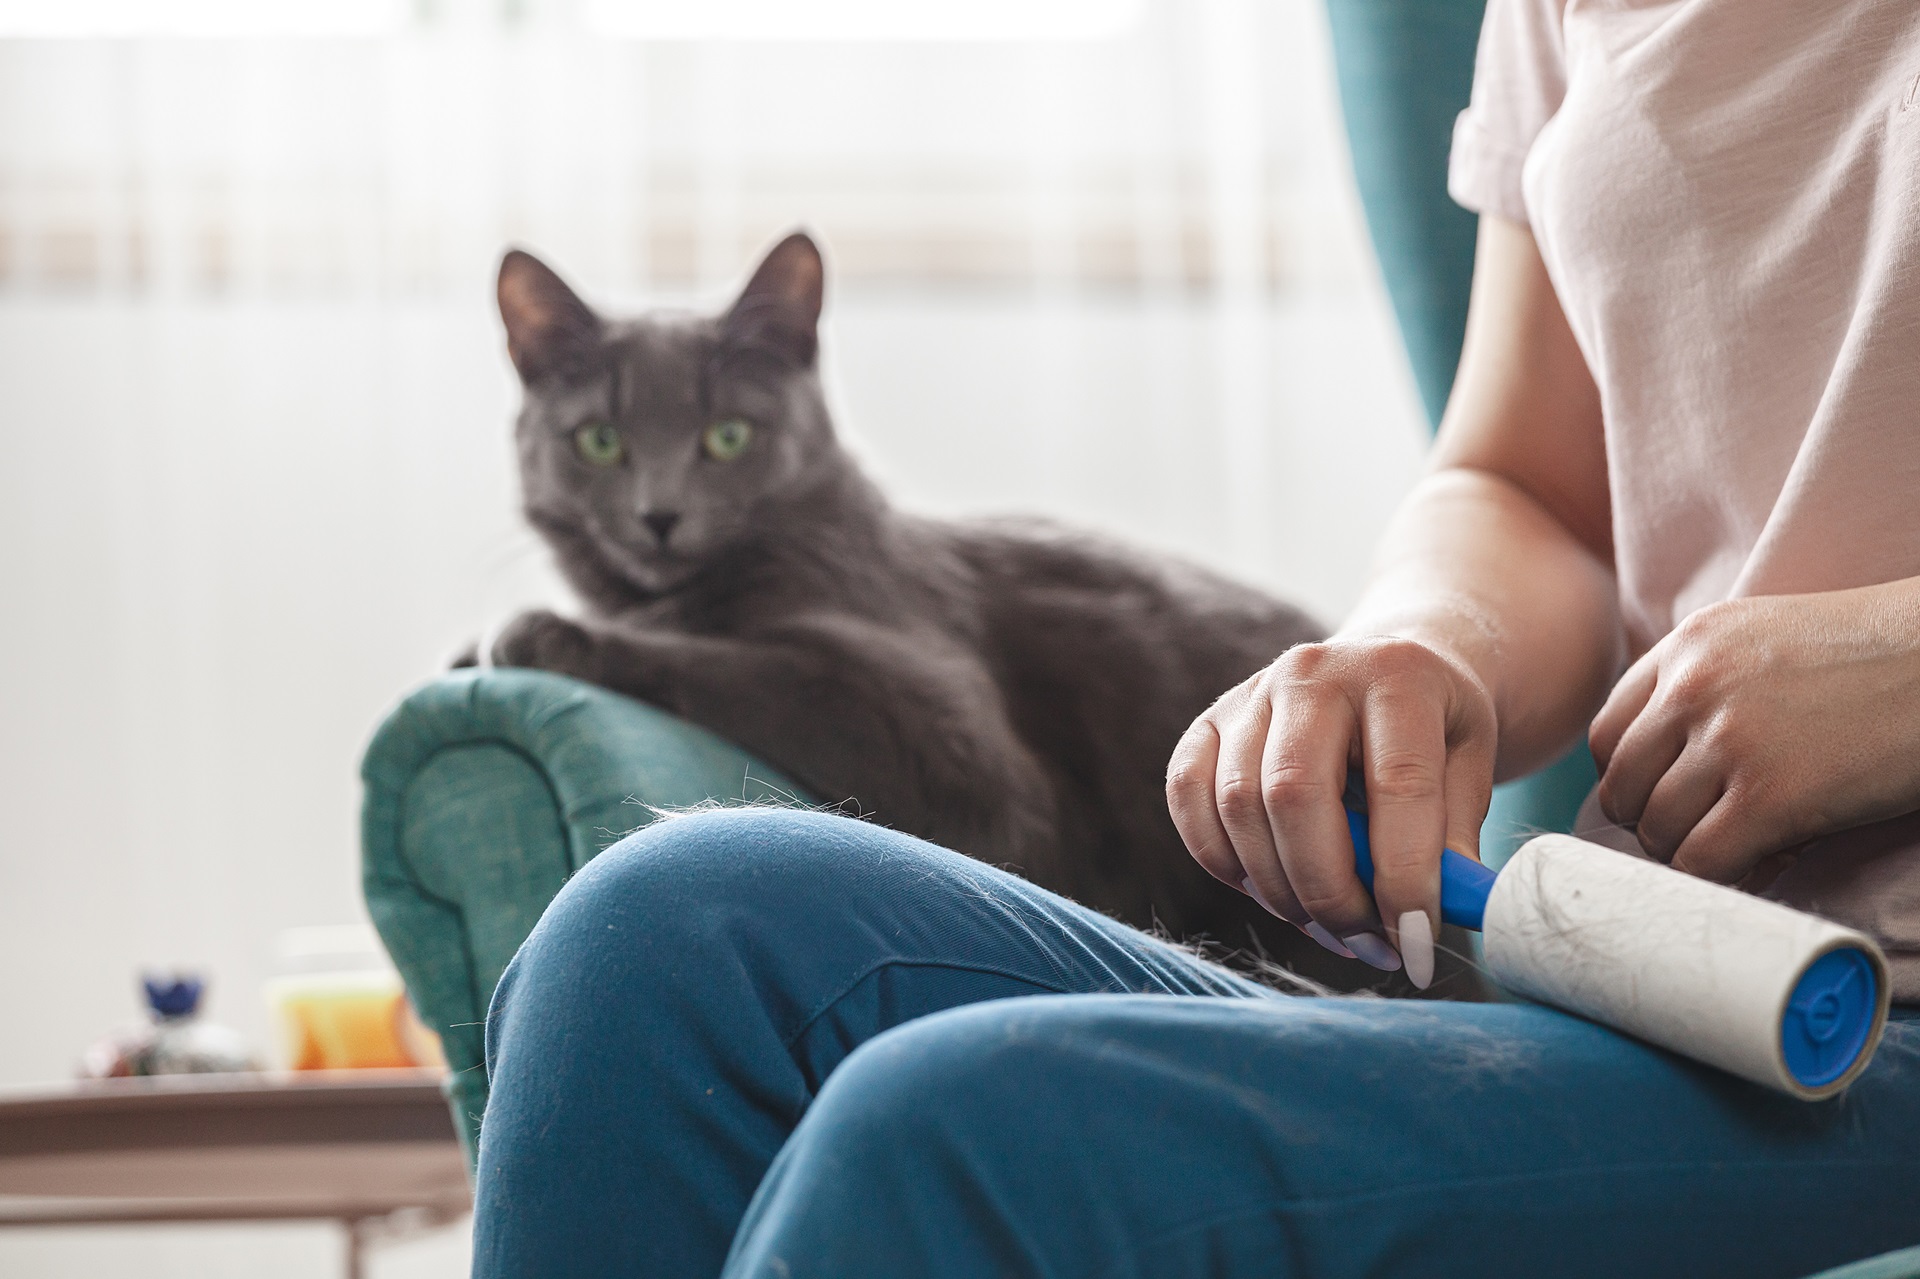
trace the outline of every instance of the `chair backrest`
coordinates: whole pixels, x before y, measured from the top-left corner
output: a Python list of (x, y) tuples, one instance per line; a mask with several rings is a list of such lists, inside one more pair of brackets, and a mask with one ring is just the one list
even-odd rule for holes
[(1476, 217), (1450, 200), (1445, 179), (1453, 122), (1467, 103), (1485, 0), (1327, 0), (1339, 89), (1348, 129), (1353, 166), (1375, 249), (1430, 424), (1436, 428), (1458, 364), (1473, 266)]
[[(1484, 0), (1327, 0), (1337, 76), (1355, 173), (1372, 239), (1430, 426), (1437, 427), (1459, 360), (1472, 274), (1477, 218), (1450, 200), (1445, 183), (1453, 122), (1468, 101)], [(1592, 757), (1583, 742), (1560, 761), (1528, 777), (1497, 788), (1482, 836), (1482, 855), (1497, 866), (1532, 833), (1568, 830), (1596, 777)]]

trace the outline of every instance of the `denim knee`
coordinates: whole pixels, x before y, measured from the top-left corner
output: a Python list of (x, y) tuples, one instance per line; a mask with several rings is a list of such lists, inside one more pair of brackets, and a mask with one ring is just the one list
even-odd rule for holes
[(674, 960), (667, 938), (690, 944), (716, 927), (739, 923), (742, 916), (776, 916), (782, 933), (807, 922), (794, 911), (799, 902), (831, 903), (848, 901), (862, 857), (855, 854), (894, 833), (853, 819), (801, 810), (749, 808), (714, 810), (671, 816), (632, 834), (603, 852), (569, 880), (544, 914), (524, 949), (538, 953), (565, 939), (607, 940), (601, 934), (631, 926), (642, 930), (646, 940), (657, 943), (664, 961)]
[(780, 948), (800, 946), (845, 922), (842, 913), (856, 908), (863, 864), (873, 861), (872, 843), (905, 837), (852, 819), (805, 811), (770, 809), (724, 809), (671, 817), (646, 827), (607, 849), (568, 881), (524, 941), (495, 989), (489, 1016), (491, 1026), (512, 1002), (535, 1000), (569, 1008), (582, 1034), (597, 1034), (620, 1023), (619, 1010), (669, 990), (696, 999), (707, 978), (755, 967)]

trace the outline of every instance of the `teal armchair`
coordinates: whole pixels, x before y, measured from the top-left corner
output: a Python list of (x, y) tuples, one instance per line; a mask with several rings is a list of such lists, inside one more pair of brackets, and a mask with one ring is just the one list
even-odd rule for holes
[(492, 992), (507, 963), (568, 877), (623, 835), (652, 821), (657, 811), (717, 802), (806, 802), (795, 783), (708, 732), (653, 707), (568, 678), (529, 670), (462, 670), (442, 676), (406, 696), (379, 727), (363, 761), (362, 878), (368, 909), (422, 1019), (440, 1035), (450, 1068), (447, 1094), (470, 1158), (488, 1093), (484, 1068), (484, 1022)]

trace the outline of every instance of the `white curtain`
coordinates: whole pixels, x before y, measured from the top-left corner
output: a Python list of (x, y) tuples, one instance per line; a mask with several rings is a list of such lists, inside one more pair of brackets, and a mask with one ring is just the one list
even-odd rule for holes
[(1317, 7), (1235, 0), (1107, 5), (1122, 20), (1114, 34), (1026, 41), (643, 41), (602, 36), (565, 0), (509, 0), (483, 5), (419, 0), (385, 35), (354, 38), (0, 40), (0, 282), (6, 289), (275, 295), (437, 293), (480, 279), (502, 240), (535, 241), (602, 286), (644, 291), (705, 286), (736, 275), (742, 255), (781, 228), (803, 219), (828, 237), (844, 279), (1001, 285), (1031, 282), (1130, 288), (1286, 289), (1348, 283), (1364, 269), (1343, 199), (1328, 199), (1334, 153)]

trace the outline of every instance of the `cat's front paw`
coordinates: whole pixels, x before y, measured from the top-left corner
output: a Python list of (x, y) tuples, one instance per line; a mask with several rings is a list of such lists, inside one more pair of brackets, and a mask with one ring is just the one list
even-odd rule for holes
[(595, 678), (592, 661), (597, 645), (589, 631), (578, 623), (547, 610), (532, 610), (518, 616), (499, 633), (492, 646), (492, 661), (495, 666), (535, 668), (591, 681)]

